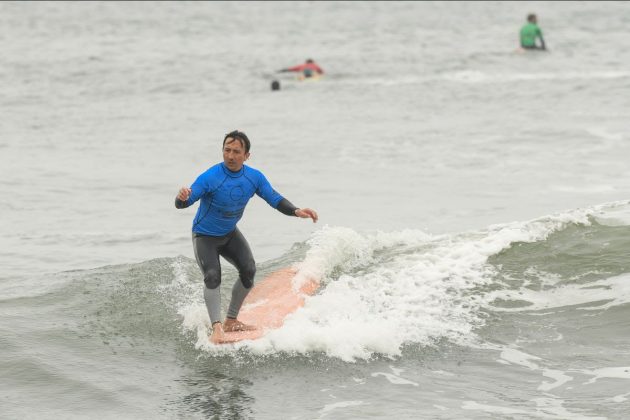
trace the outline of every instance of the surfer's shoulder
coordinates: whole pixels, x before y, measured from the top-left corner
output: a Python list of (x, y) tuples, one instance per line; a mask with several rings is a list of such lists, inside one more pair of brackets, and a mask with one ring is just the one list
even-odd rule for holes
[(223, 170), (222, 163), (218, 163), (208, 168), (202, 175), (202, 176), (209, 177), (213, 177), (222, 176), (222, 175), (224, 171)]
[(257, 169), (247, 165), (243, 165), (243, 177), (251, 183), (255, 188), (259, 187), (262, 180), (266, 179), (262, 172)]

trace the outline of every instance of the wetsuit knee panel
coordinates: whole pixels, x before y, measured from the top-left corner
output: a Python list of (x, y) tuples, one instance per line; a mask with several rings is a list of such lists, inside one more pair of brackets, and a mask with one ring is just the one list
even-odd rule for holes
[(251, 263), (246, 264), (240, 269), (239, 273), (242, 284), (243, 283), (244, 287), (248, 289), (252, 287), (253, 285), (256, 272), (256, 265), (254, 261), (249, 262)]
[(215, 289), (220, 285), (221, 281), (221, 274), (220, 270), (209, 268), (204, 271), (204, 283), (208, 289)]

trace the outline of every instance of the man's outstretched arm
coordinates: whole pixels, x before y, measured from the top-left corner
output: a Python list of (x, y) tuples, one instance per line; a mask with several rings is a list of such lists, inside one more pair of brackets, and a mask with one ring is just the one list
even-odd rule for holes
[(295, 211), (295, 215), (298, 217), (303, 218), (311, 218), (315, 224), (318, 220), (318, 215), (315, 210), (313, 210), (309, 208), (300, 208)]
[(276, 209), (286, 215), (299, 217), (302, 218), (312, 218), (313, 222), (317, 222), (318, 218), (317, 214), (314, 210), (307, 208), (298, 208), (293, 205), (290, 201), (285, 198), (281, 198), (283, 199), (277, 205)]
[(192, 192), (191, 188), (186, 187), (182, 187), (179, 191), (175, 199), (175, 207), (179, 209), (185, 208), (188, 207), (188, 200)]

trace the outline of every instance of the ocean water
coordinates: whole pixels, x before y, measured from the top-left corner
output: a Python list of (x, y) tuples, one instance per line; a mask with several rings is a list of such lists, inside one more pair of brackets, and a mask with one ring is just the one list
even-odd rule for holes
[[(621, 2), (4, 2), (0, 3), (0, 186), (0, 377), (0, 418), (15, 419), (190, 419), (626, 419), (630, 414), (630, 145), (630, 4)], [(322, 287), (281, 328), (256, 341), (218, 347), (207, 342), (208, 319), (202, 297), (202, 280), (191, 249), (190, 228), (196, 207), (177, 211), (172, 204), (177, 190), (220, 159), (222, 135), (236, 128), (245, 131), (252, 140), (250, 165), (263, 171), (276, 189), (297, 205), (318, 210), (320, 223), (284, 217), (255, 196), (239, 225), (257, 258), (259, 277), (289, 265), (322, 279)], [(530, 12), (536, 12), (550, 52), (517, 52), (517, 32)], [(274, 71), (312, 57), (327, 71), (318, 82), (299, 82), (293, 75)], [(237, 273), (224, 263), (223, 293), (225, 303)], [(281, 91), (270, 91), (273, 79), (281, 82)]]

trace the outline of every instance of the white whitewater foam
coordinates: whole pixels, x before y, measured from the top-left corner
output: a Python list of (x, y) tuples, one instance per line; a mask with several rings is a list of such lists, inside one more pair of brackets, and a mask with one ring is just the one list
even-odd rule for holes
[(383, 372), (375, 372), (371, 374), (372, 377), (383, 376), (391, 383), (397, 385), (410, 385), (418, 387), (420, 385), (417, 383), (409, 380), (402, 377), (404, 369), (397, 368), (393, 366), (389, 366), (389, 367), (393, 373)]
[(342, 267), (346, 270), (368, 265), (373, 261), (373, 256), (376, 251), (399, 245), (416, 245), (433, 240), (432, 237), (420, 231), (411, 230), (393, 233), (378, 232), (368, 239), (349, 228), (325, 226), (322, 230), (316, 231), (307, 242), (310, 248), (303, 262), (295, 264), (298, 272), (294, 280), (294, 287), (298, 288), (305, 281), (310, 278), (321, 279), (324, 283), (328, 276), (335, 268)]
[(523, 287), (516, 291), (512, 290), (503, 290), (491, 292), (487, 295), (491, 300), (498, 299), (506, 301), (514, 300), (528, 302), (527, 306), (512, 308), (492, 307), (493, 311), (508, 312), (514, 312), (548, 310), (571, 306), (581, 305), (580, 310), (599, 310), (630, 303), (630, 273), (618, 276), (590, 283), (586, 285), (568, 285), (542, 290), (533, 290)]
[[(576, 306), (580, 305), (582, 310), (599, 310), (630, 303), (630, 274), (626, 274), (601, 280), (584, 285), (565, 285), (556, 287), (560, 278), (553, 274), (540, 272), (535, 274), (541, 280), (543, 286), (541, 290), (531, 290), (527, 281), (517, 290), (499, 290), (491, 292), (485, 295), (485, 299), (489, 303), (488, 307), (494, 311), (511, 312), (551, 310), (568, 306)], [(557, 216), (532, 221), (532, 226), (546, 219), (549, 227), (553, 220), (564, 223), (580, 223), (586, 225), (590, 224), (590, 218), (601, 224), (613, 226), (630, 225), (630, 201), (619, 201), (600, 205), (587, 209), (570, 211)], [(497, 300), (525, 302), (525, 306), (520, 306), (515, 308), (495, 307), (491, 302)], [(554, 230), (562, 228), (558, 225)], [(540, 230), (540, 237), (544, 236)]]
[(340, 402), (325, 405), (323, 409), (320, 412), (320, 419), (323, 418), (335, 410), (343, 408), (357, 406), (365, 404), (363, 401), (342, 401)]
[(591, 370), (581, 370), (580, 372), (586, 375), (594, 376), (589, 380), (584, 384), (591, 384), (595, 382), (599, 379), (605, 378), (624, 379), (630, 379), (630, 366), (624, 366), (622, 367), (609, 367)]
[(630, 395), (630, 392), (627, 393), (623, 394), (612, 397), (612, 398), (609, 399), (614, 402), (619, 403), (626, 401)]
[(578, 80), (590, 80), (611, 79), (630, 78), (630, 72), (624, 71), (579, 72), (551, 73), (539, 72), (541, 73), (491, 73), (474, 70), (465, 70), (443, 74), (442, 79), (454, 82), (477, 84), (475, 83), (509, 83), (521, 81)]
[(594, 212), (593, 216), (598, 223), (609, 226), (626, 226), (630, 225), (630, 205), (625, 201), (598, 207)]
[(563, 385), (568, 382), (572, 381), (573, 377), (565, 374), (565, 372), (558, 370), (540, 367), (538, 363), (544, 362), (541, 358), (525, 353), (513, 348), (506, 348), (508, 347), (502, 349), (500, 356), (502, 358), (498, 361), (509, 364), (513, 364), (525, 367), (530, 370), (535, 371), (540, 371), (543, 376), (554, 380), (554, 382), (550, 382), (544, 381), (538, 386), (537, 390), (546, 392)]
[[(420, 231), (362, 234), (348, 228), (326, 227), (316, 232), (308, 242), (310, 248), (303, 262), (296, 264), (298, 270), (297, 283), (308, 277), (322, 278), (322, 286), (316, 295), (307, 298), (304, 307), (289, 316), (282, 328), (270, 332), (260, 339), (218, 348), (209, 344), (207, 338), (207, 318), (199, 290), (194, 290), (196, 304), (182, 305), (180, 312), (184, 317), (184, 328), (198, 332), (197, 346), (212, 351), (246, 348), (254, 354), (272, 354), (277, 352), (300, 353), (320, 352), (347, 361), (368, 359), (376, 353), (391, 357), (399, 356), (405, 344), (431, 345), (444, 338), (460, 345), (472, 345), (477, 339), (475, 329), (485, 323), (481, 308), (488, 308), (496, 297), (511, 298), (505, 290), (481, 294), (479, 288), (493, 281), (493, 268), (486, 263), (488, 258), (518, 242), (542, 241), (552, 233), (574, 223), (590, 224), (589, 217), (604, 207), (574, 210), (529, 221), (490, 226), (486, 231), (450, 235), (432, 236)], [(578, 287), (566, 289), (566, 297), (559, 289), (555, 295), (530, 291), (525, 296), (535, 308), (549, 308), (562, 302), (582, 302), (596, 294), (612, 301), (607, 304), (618, 304), (629, 300), (630, 292), (620, 279), (607, 279), (586, 292)], [(564, 378), (548, 372), (559, 383)], [(614, 297), (608, 288), (614, 289)], [(584, 299), (575, 297), (584, 294)]]
[(464, 401), (462, 408), (468, 410), (475, 410), (498, 415), (500, 419), (502, 416), (515, 415), (519, 418), (561, 419), (584, 420), (606, 420), (606, 417), (598, 417), (586, 416), (568, 411), (562, 405), (562, 400), (558, 400), (553, 398), (538, 398), (533, 400), (537, 405), (532, 410), (516, 409), (511, 408), (479, 403), (475, 401)]

